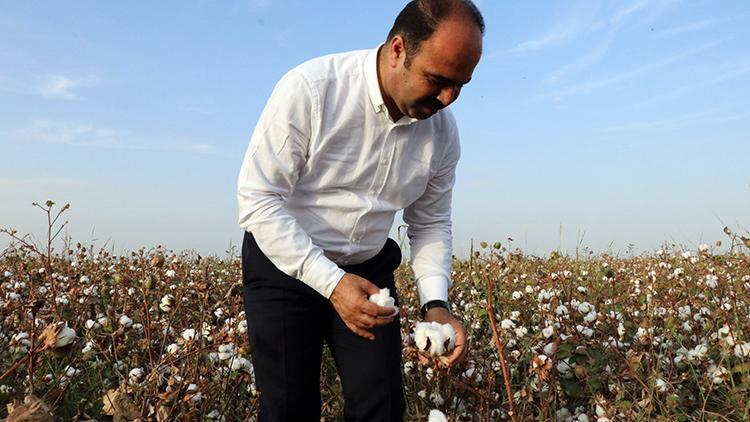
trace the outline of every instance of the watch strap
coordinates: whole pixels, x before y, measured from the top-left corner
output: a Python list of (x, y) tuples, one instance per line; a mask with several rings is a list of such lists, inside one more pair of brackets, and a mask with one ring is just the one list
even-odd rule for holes
[(426, 314), (431, 308), (438, 307), (444, 308), (449, 311), (449, 307), (447, 302), (443, 300), (437, 299), (436, 300), (432, 300), (427, 302), (422, 306), (420, 310), (422, 319), (424, 319), (426, 315)]

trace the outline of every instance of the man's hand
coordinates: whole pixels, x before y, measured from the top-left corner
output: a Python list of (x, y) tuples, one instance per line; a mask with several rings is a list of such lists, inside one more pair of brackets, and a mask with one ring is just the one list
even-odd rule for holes
[(443, 324), (448, 323), (452, 325), (456, 333), (456, 340), (455, 347), (451, 355), (447, 357), (447, 366), (452, 366), (462, 361), (468, 352), (468, 346), (466, 342), (466, 333), (464, 327), (457, 319), (453, 317), (447, 309), (440, 307), (433, 307), (426, 312), (425, 319), (426, 322), (432, 322), (434, 321)]
[(374, 284), (366, 279), (350, 273), (346, 273), (335, 288), (329, 298), (337, 312), (347, 326), (356, 334), (373, 341), (376, 337), (367, 329), (388, 324), (393, 321), (393, 308), (379, 306), (367, 299), (370, 295), (379, 293), (380, 289)]

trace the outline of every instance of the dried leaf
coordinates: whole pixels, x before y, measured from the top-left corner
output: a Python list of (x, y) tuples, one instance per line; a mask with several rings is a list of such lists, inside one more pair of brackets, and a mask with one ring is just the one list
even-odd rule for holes
[(151, 265), (155, 267), (162, 267), (165, 261), (164, 257), (161, 255), (154, 255), (151, 260)]
[(157, 422), (161, 422), (171, 420), (169, 419), (170, 415), (170, 408), (169, 408), (165, 406), (159, 406), (156, 414), (156, 418)]
[(20, 405), (8, 404), (7, 407), (9, 413), (6, 422), (52, 422), (55, 420), (50, 411), (50, 407), (36, 396), (30, 395), (25, 397), (24, 404)]
[(108, 390), (102, 398), (103, 405), (102, 410), (107, 415), (113, 416), (114, 420), (126, 420), (130, 421), (140, 417), (140, 412), (138, 407), (130, 396), (124, 391), (122, 385), (120, 388)]
[(42, 346), (45, 349), (49, 349), (54, 348), (57, 342), (58, 336), (61, 331), (65, 325), (65, 322), (56, 322), (58, 323), (53, 323), (47, 326), (38, 337), (38, 344)]

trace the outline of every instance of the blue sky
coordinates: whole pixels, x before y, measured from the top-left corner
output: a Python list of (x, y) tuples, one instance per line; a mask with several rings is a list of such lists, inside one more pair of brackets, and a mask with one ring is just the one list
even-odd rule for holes
[[(696, 248), (700, 243), (726, 239), (721, 231), (725, 224), (736, 230), (750, 230), (750, 5), (745, 1), (657, 0), (540, 2), (478, 1), (487, 23), (483, 60), (453, 108), (462, 135), (462, 155), (454, 197), (455, 253), (466, 256), (471, 241), (515, 239), (513, 245), (540, 256), (558, 248), (571, 252), (579, 244), (597, 251), (624, 252), (631, 243), (640, 251), (654, 250), (666, 242)], [(155, 245), (219, 254), (240, 240), (235, 198), (236, 178), (253, 126), (276, 80), (292, 66), (320, 54), (375, 47), (384, 39), (403, 1), (283, 1), (279, 0), (135, 2), (0, 1), (0, 225), (40, 235), (45, 220), (29, 203), (48, 199), (71, 203), (69, 233), (75, 240), (113, 245), (117, 251)]]

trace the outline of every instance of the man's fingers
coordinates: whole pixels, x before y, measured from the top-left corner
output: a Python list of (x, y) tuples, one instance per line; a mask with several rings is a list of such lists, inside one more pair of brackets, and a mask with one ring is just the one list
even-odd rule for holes
[(371, 328), (377, 325), (378, 322), (376, 318), (369, 315), (363, 314), (362, 314), (357, 317), (357, 324), (358, 326), (366, 329)]
[(383, 307), (376, 304), (367, 300), (368, 301), (363, 301), (360, 308), (362, 312), (373, 317), (388, 317), (393, 315), (396, 311), (396, 309), (391, 307)]
[(369, 340), (374, 340), (375, 336), (367, 330), (360, 328), (353, 324), (349, 323), (345, 324), (348, 326), (350, 330), (356, 334)]
[(368, 282), (364, 284), (365, 289), (367, 293), (368, 297), (374, 294), (378, 294), (380, 292), (380, 288), (374, 284), (368, 281)]
[(375, 326), (384, 326), (389, 324), (393, 322), (394, 318), (392, 317), (377, 317), (376, 320)]
[(455, 347), (448, 359), (448, 366), (452, 366), (462, 361), (468, 352), (468, 347), (465, 333), (462, 326), (458, 326), (456, 332), (456, 342)]
[(466, 349), (463, 344), (459, 344), (457, 343), (453, 351), (449, 357), (448, 358), (448, 366), (452, 366), (461, 360), (463, 356)]

